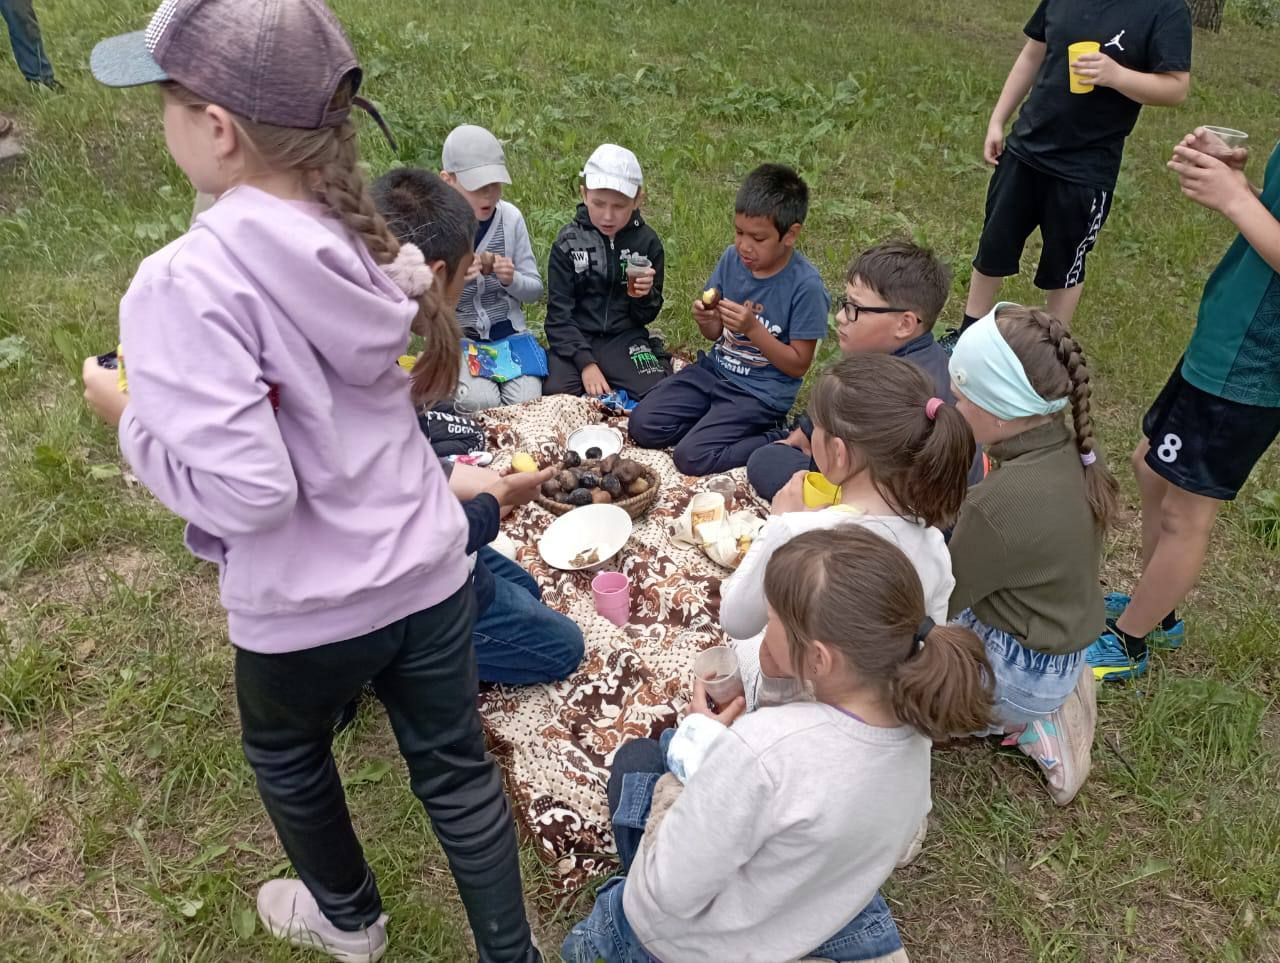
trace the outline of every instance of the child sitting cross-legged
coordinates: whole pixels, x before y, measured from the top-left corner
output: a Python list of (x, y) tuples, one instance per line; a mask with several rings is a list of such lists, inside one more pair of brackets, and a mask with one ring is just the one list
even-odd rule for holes
[(561, 950), (567, 963), (734, 960), (738, 963), (777, 963), (807, 956), (833, 961), (899, 961), (907, 958), (888, 907), (878, 891), (908, 847), (930, 804), (930, 739), (986, 726), (990, 707), (982, 642), (966, 629), (936, 625), (926, 614), (924, 594), (911, 562), (897, 547), (863, 527), (845, 526), (801, 534), (780, 548), (769, 562), (763, 585), (769, 611), (762, 658), (772, 673), (809, 681), (816, 699), (743, 713), (742, 698), (713, 710), (700, 683), (682, 727), (703, 728), (703, 755), (682, 755), (683, 790), (666, 762), (676, 757), (649, 738), (626, 743), (615, 753), (607, 796), (625, 874), (602, 887), (590, 917), (572, 929)]
[(808, 210), (808, 186), (791, 167), (766, 163), (750, 173), (740, 187), (735, 204), (735, 243), (724, 252), (707, 285), (722, 298), (710, 308), (701, 297), (693, 301), (692, 314), (702, 334), (716, 343), (711, 352), (652, 390), (630, 415), (629, 431), (633, 441), (642, 448), (674, 447), (674, 465), (687, 475), (704, 475), (744, 466), (754, 451), (779, 436), (775, 433), (794, 401), (820, 341), (826, 334), (830, 302), (817, 269), (794, 247)]
[(813, 421), (813, 456), (824, 478), (837, 487), (826, 505), (807, 507), (804, 492), (808, 472), (798, 472), (773, 500), (772, 515), (732, 576), (721, 585), (720, 622), (737, 649), (749, 705), (779, 703), (802, 695), (794, 679), (774, 679), (760, 669), (760, 634), (765, 628), (767, 613), (762, 590), (769, 558), (792, 538), (812, 529), (863, 526), (895, 544), (911, 561), (924, 588), (927, 614), (940, 623), (946, 622), (948, 601), (954, 586), (950, 557), (940, 528), (952, 524), (963, 502), (975, 445), (971, 430), (955, 407), (941, 402), (927, 373), (907, 361), (884, 354), (853, 354), (832, 365), (814, 384), (809, 408)]
[[(550, 472), (514, 474), (501, 478), (491, 471), (441, 460), (452, 492), (462, 501), (468, 524), (467, 553), (472, 559), (477, 614), (472, 636), (481, 681), (511, 684), (550, 682), (567, 678), (577, 667), (585, 651), (582, 631), (574, 621), (542, 603), (540, 587), (523, 568), (488, 545), (499, 533), (500, 511), (529, 501)], [(421, 169), (399, 168), (384, 174), (373, 186), (373, 196), (380, 212), (403, 242), (417, 244), (450, 306), (462, 291), (473, 256), (471, 244), (476, 222), (468, 202), (435, 174)]]
[[(1117, 486), (1101, 459), (1091, 422), (1090, 377), (1082, 350), (1061, 321), (1043, 311), (1003, 302), (962, 334), (949, 363), (958, 408), (998, 467), (967, 495), (949, 544), (956, 583), (949, 606), (951, 617), (983, 638), (994, 675), (995, 719), (998, 729), (1041, 767), (1054, 802), (1064, 806), (1074, 798), (1089, 773), (1096, 716), (1094, 678), (1085, 661), (1085, 651), (1104, 626), (1104, 605), (1098, 578), (1103, 536), (1117, 512)], [(1064, 423), (1062, 411), (1071, 408), (1074, 431)]]

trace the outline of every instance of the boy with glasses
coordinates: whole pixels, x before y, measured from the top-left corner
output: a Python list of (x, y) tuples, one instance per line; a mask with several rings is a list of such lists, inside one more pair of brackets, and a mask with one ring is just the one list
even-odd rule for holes
[[(845, 292), (836, 301), (839, 345), (843, 354), (882, 353), (900, 357), (922, 368), (931, 377), (939, 397), (948, 403), (953, 402), (947, 365), (948, 358), (931, 331), (949, 295), (952, 272), (930, 251), (907, 241), (890, 241), (867, 250), (852, 261), (846, 273)], [(757, 449), (747, 461), (748, 479), (761, 497), (769, 500), (799, 471), (817, 470), (810, 457), (811, 422), (803, 414), (787, 438)], [(983, 461), (979, 450), (970, 474), (970, 485), (983, 478)]]

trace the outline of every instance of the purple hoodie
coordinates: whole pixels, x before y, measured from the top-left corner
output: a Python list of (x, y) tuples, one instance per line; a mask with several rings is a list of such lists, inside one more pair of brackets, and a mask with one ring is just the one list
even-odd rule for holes
[(282, 200), (250, 187), (225, 193), (183, 236), (144, 260), (120, 306), (121, 336), (131, 398), (118, 428), (121, 449), (138, 477), (166, 506), (188, 521), (186, 544), (196, 556), (217, 563), (231, 641), (238, 647), (267, 654), (300, 650), (365, 634), (453, 596), (467, 581), (465, 516), (416, 422), (405, 372), (397, 365), (416, 309), (324, 205)]

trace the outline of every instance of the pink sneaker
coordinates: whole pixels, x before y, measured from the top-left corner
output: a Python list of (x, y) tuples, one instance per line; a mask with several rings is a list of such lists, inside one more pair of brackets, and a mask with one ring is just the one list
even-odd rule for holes
[(387, 943), (385, 925), (388, 917), (384, 913), (370, 927), (355, 931), (340, 930), (323, 915), (307, 887), (300, 880), (276, 879), (264, 883), (257, 896), (258, 913), (266, 929), (275, 937), (287, 940), (296, 945), (316, 949), (343, 963), (376, 963), (385, 953)]

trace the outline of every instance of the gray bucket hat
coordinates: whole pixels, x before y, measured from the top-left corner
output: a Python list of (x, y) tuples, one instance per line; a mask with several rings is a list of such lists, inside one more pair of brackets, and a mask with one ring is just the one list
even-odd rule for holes
[(362, 77), (353, 49), (339, 22), (322, 0), (164, 0), (145, 30), (110, 38), (95, 45), (89, 61), (93, 76), (108, 87), (128, 87), (174, 80), (195, 94), (251, 120), (285, 127), (315, 129), (340, 125), (348, 117), (348, 106), (334, 108), (334, 96), (344, 79), (350, 78), (354, 94)]

